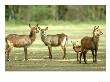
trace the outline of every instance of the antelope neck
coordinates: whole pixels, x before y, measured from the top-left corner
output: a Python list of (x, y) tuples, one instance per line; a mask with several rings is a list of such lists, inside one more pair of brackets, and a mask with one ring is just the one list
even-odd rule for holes
[(30, 32), (29, 38), (30, 36), (32, 43), (36, 38), (36, 33), (32, 32)]
[(93, 35), (93, 41), (94, 43), (98, 43), (99, 39), (99, 36)]
[(46, 34), (42, 34), (41, 32), (41, 40), (44, 42), (47, 35)]

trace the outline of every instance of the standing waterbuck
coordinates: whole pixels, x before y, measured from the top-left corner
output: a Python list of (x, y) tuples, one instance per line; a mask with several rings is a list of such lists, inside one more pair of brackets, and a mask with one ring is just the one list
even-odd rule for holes
[(63, 60), (66, 56), (66, 47), (67, 39), (68, 39), (67, 35), (64, 34), (64, 33), (53, 35), (46, 35), (46, 31), (48, 30), (48, 27), (44, 28), (46, 29), (40, 29), (42, 28), (38, 27), (41, 32), (41, 39), (44, 43), (47, 47), (48, 45), (49, 55), (49, 59), (52, 59), (52, 47), (54, 47), (61, 46), (61, 47), (63, 50), (64, 53)]
[[(86, 53), (89, 51), (87, 50), (91, 50), (92, 52), (93, 58), (93, 62), (97, 63), (97, 56), (98, 46), (100, 34), (101, 36), (103, 34), (99, 28), (99, 26), (96, 27), (95, 25), (93, 32), (93, 36), (91, 37), (86, 36), (81, 39), (81, 48), (80, 61), (79, 61), (81, 64), (81, 57), (83, 53), (83, 56), (85, 64), (87, 63), (86, 57)], [(95, 54), (94, 52), (95, 50)]]
[(24, 48), (25, 58), (26, 61), (27, 59), (27, 48), (35, 41), (36, 37), (36, 33), (38, 33), (39, 32), (37, 28), (38, 27), (38, 23), (37, 26), (31, 26), (29, 23), (30, 30), (30, 34), (28, 35), (20, 35), (14, 34), (10, 34), (5, 38), (6, 44), (5, 55), (6, 53), (6, 60), (9, 61), (9, 55), (13, 47), (20, 48)]

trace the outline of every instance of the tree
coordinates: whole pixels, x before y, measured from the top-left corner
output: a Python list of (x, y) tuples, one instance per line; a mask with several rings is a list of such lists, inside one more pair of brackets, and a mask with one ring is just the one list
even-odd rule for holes
[(59, 10), (59, 7), (57, 5), (53, 5), (51, 6), (52, 8), (52, 12), (53, 20), (58, 21), (59, 19), (59, 12), (58, 14)]

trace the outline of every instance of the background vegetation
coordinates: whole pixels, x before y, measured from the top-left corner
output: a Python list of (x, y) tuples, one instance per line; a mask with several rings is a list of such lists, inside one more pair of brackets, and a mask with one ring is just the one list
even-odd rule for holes
[(75, 21), (82, 22), (87, 21), (85, 22), (90, 21), (99, 21), (104, 20), (105, 22), (106, 10), (106, 6), (104, 5), (78, 5), (80, 6), (74, 5), (41, 5), (43, 6), (39, 5), (32, 5), (34, 6), (30, 5), (6, 5), (5, 8), (5, 14), (6, 12), (5, 16), (6, 22), (9, 22), (17, 24), (17, 23), (21, 23), (26, 24), (30, 22), (34, 22), (43, 23), (47, 22), (48, 25), (48, 22), (47, 21), (51, 22), (66, 21), (72, 22)]

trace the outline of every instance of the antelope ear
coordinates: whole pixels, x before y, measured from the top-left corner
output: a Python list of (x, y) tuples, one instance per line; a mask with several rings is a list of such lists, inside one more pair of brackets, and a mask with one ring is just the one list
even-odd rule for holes
[(96, 26), (94, 26), (94, 30), (96, 30)]
[(70, 42), (73, 44), (73, 41)]
[(42, 28), (38, 27), (39, 30), (42, 30), (40, 29)]
[(45, 30), (48, 30), (48, 27), (46, 27)]
[(72, 41), (71, 42), (74, 46), (76, 43)]
[(104, 32), (101, 32), (101, 36), (103, 33)]
[(29, 24), (30, 29), (31, 28), (31, 24)]

